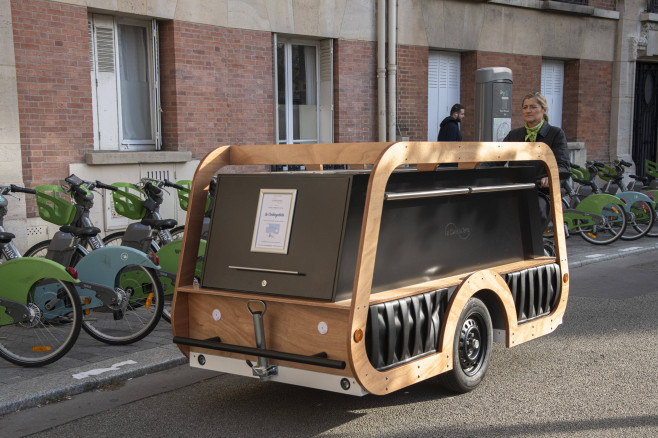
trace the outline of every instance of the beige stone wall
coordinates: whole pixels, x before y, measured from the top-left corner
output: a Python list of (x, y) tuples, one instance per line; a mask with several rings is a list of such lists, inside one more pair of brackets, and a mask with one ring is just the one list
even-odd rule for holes
[(376, 1), (372, 0), (60, 0), (64, 3), (85, 6), (99, 10), (126, 13), (161, 19), (169, 19), (241, 29), (267, 31), (319, 37), (374, 41), (375, 37), (375, 19)]
[(614, 46), (617, 22), (615, 13), (602, 13), (606, 17), (577, 15), (538, 10), (542, 2), (533, 1), (515, 2), (510, 1), (474, 2), (457, 0), (435, 1), (418, 1), (400, 2), (398, 22), (400, 26), (399, 43), (404, 44), (427, 46), (438, 49), (453, 49), (463, 51), (484, 51), (567, 59), (583, 59), (603, 61), (612, 61), (614, 57)]
[[(398, 0), (398, 43), (406, 45), (428, 46), (432, 48), (466, 51), (475, 50), (570, 59), (613, 61), (618, 14), (608, 11), (601, 11), (591, 16), (539, 11), (544, 2), (537, 0), (495, 0), (488, 2), (457, 0)], [(59, 0), (63, 3), (79, 5), (102, 10), (141, 15), (161, 19), (171, 19), (234, 28), (320, 37), (372, 41), (376, 40), (376, 0)]]
[[(0, 184), (5, 185), (14, 184), (23, 185), (20, 139), (16, 77), (10, 2), (9, 0), (0, 0)], [(5, 218), (4, 227), (17, 236), (15, 240), (19, 247), (24, 247), (26, 241), (25, 210), (24, 195), (20, 194), (20, 199), (9, 197), (9, 215)]]

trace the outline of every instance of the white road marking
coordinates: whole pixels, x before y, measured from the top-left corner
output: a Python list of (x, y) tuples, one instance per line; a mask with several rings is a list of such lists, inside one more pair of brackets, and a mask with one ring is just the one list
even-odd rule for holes
[(91, 376), (99, 375), (103, 373), (111, 371), (115, 371), (119, 369), (119, 367), (138, 363), (132, 360), (126, 360), (128, 361), (121, 362), (113, 365), (109, 368), (105, 368), (95, 369), (89, 371), (73, 374), (72, 377), (76, 379), (82, 379)]

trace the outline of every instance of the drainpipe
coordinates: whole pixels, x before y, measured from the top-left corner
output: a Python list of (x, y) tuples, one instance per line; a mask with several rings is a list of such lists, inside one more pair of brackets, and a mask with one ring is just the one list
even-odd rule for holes
[(385, 62), (386, 30), (386, 0), (378, 0), (377, 5), (377, 76), (378, 101), (378, 139), (381, 143), (386, 141), (386, 71)]
[(388, 113), (389, 117), (388, 124), (388, 141), (396, 141), (396, 127), (397, 123), (396, 102), (396, 98), (397, 92), (396, 88), (397, 70), (396, 53), (397, 33), (397, 0), (388, 0), (388, 64), (387, 68), (388, 74)]

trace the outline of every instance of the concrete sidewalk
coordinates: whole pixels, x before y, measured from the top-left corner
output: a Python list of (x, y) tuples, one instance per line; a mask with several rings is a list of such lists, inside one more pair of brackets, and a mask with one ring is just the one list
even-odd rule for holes
[[(187, 363), (187, 359), (172, 342), (171, 326), (162, 320), (156, 329), (143, 340), (129, 346), (110, 346), (97, 341), (82, 331), (76, 344), (66, 356), (51, 365), (38, 368), (25, 368), (13, 365), (3, 360), (0, 361), (0, 415), (55, 401), (100, 387)], [(610, 245), (598, 246), (587, 243), (577, 235), (567, 239), (569, 266), (573, 268), (606, 260), (625, 257), (626, 255), (658, 250), (658, 239), (644, 238), (632, 242), (618, 241)]]

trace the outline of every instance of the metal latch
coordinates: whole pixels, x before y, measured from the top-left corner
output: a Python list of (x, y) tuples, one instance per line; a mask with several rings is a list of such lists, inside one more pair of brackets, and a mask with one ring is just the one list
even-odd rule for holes
[[(256, 345), (258, 349), (266, 350), (263, 317), (266, 311), (266, 304), (261, 300), (251, 300), (247, 302), (247, 308), (253, 317)], [(267, 358), (258, 356), (257, 365), (254, 366), (252, 362), (248, 360), (246, 362), (252, 369), (253, 375), (258, 377), (263, 381), (269, 380), (269, 377), (278, 374), (278, 365), (268, 365)], [(262, 311), (259, 311), (252, 309), (252, 304), (256, 304), (261, 303), (263, 307)]]

